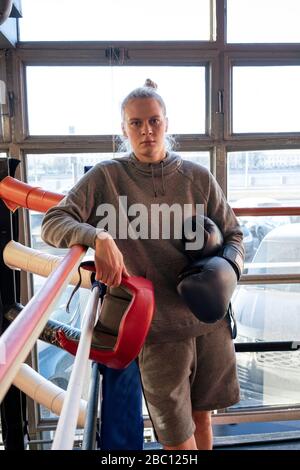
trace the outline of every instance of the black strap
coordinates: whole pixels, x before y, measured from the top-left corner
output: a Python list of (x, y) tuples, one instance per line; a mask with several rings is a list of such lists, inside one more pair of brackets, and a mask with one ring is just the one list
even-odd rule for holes
[(91, 278), (92, 288), (93, 288), (98, 285), (99, 291), (99, 295), (102, 301), (106, 292), (106, 285), (95, 279), (96, 274), (94, 270), (91, 269), (95, 268), (95, 266), (94, 261), (90, 260), (88, 260), (80, 263), (79, 267), (78, 265), (78, 270), (79, 280), (72, 292), (66, 306), (66, 312), (70, 314), (70, 307), (71, 301), (74, 295), (80, 287), (82, 282), (82, 278), (80, 269), (83, 268), (91, 271)]

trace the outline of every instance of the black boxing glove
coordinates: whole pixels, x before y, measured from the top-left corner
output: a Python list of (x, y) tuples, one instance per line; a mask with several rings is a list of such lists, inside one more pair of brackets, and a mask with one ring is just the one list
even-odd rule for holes
[(238, 280), (239, 280), (242, 274), (244, 265), (244, 257), (243, 255), (238, 249), (235, 245), (227, 244), (222, 247), (222, 248), (219, 254), (219, 256), (221, 256), (229, 262), (233, 268), (236, 274)]
[(196, 243), (197, 237), (194, 232), (202, 230), (203, 232), (203, 246), (199, 249), (187, 249), (186, 252), (187, 256), (193, 260), (199, 259), (216, 255), (223, 257), (230, 263), (236, 273), (238, 281), (243, 271), (244, 256), (235, 245), (229, 244), (222, 245), (224, 244), (223, 236), (218, 226), (209, 218), (205, 216), (193, 216), (185, 221), (183, 233), (183, 238), (182, 240), (185, 247), (187, 243)]
[(195, 242), (197, 235), (195, 235), (195, 230), (203, 230), (203, 248), (196, 250), (187, 250), (186, 253), (194, 261), (183, 269), (178, 277), (177, 290), (193, 314), (201, 321), (208, 323), (213, 323), (223, 318), (227, 313), (232, 296), (243, 269), (243, 256), (235, 246), (230, 244), (223, 245), (223, 237), (219, 228), (212, 220), (205, 216), (199, 217), (193, 217), (187, 221), (190, 223), (185, 224), (183, 242)]
[[(190, 258), (195, 260), (217, 254), (221, 249), (223, 245), (223, 236), (219, 228), (212, 220), (205, 216), (193, 216), (185, 220), (183, 230), (183, 238), (182, 240), (186, 248), (186, 253)], [(196, 244), (197, 239), (201, 238), (200, 233), (203, 233), (203, 244), (201, 248), (197, 249), (196, 247), (194, 250), (191, 244), (190, 249), (187, 249), (188, 243)]]
[(178, 277), (177, 291), (193, 314), (201, 321), (207, 323), (213, 323), (225, 317), (227, 313), (232, 295), (237, 285), (237, 276), (235, 271), (231, 264), (225, 259), (217, 256), (196, 260), (182, 270)]

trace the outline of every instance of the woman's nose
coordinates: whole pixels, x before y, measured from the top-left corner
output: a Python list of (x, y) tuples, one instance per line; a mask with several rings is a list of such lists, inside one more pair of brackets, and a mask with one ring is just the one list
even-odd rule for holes
[(144, 123), (142, 126), (142, 134), (144, 135), (148, 134), (152, 134), (152, 126), (148, 123)]

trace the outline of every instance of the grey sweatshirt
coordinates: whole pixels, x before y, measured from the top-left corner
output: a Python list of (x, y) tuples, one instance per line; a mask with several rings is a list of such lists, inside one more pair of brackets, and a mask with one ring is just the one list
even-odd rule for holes
[[(234, 247), (243, 258), (244, 252), (242, 240), (243, 236), (237, 220), (222, 191), (212, 174), (205, 168), (192, 162), (183, 160), (176, 153), (168, 153), (164, 160), (156, 164), (139, 162), (133, 154), (99, 163), (86, 173), (61, 202), (46, 213), (42, 226), (42, 237), (49, 245), (64, 248), (79, 244), (93, 248), (99, 223), (104, 214), (100, 216), (99, 205), (106, 203), (115, 207), (117, 219), (119, 224), (119, 196), (127, 196), (127, 207), (141, 203), (148, 209), (148, 214), (151, 214), (151, 205), (164, 203), (170, 206), (175, 203), (180, 204), (204, 205), (204, 213), (215, 222), (223, 233), (225, 243)], [(157, 343), (183, 339), (208, 333), (216, 329), (219, 323), (211, 324), (203, 324), (187, 308), (177, 293), (176, 288), (177, 275), (189, 262), (182, 241), (171, 235), (170, 239), (158, 238), (138, 239), (126, 238), (117, 231), (115, 241), (123, 255), (126, 268), (132, 275), (143, 276), (151, 280), (154, 285), (156, 304), (156, 311), (148, 337), (146, 342)], [(128, 224), (134, 220), (129, 212), (126, 216)], [(149, 235), (151, 220), (149, 215)]]

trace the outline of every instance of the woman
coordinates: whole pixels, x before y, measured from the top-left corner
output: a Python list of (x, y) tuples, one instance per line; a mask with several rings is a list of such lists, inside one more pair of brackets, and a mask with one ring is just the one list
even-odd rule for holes
[[(233, 266), (240, 273), (244, 252), (240, 227), (220, 188), (211, 173), (200, 165), (182, 160), (180, 156), (168, 150), (166, 135), (168, 124), (165, 104), (151, 81), (147, 80), (144, 87), (133, 90), (122, 102), (122, 128), (124, 137), (130, 145), (131, 152), (120, 158), (98, 164), (81, 179), (58, 206), (49, 210), (44, 219), (42, 237), (50, 246), (69, 247), (77, 243), (95, 248), (96, 278), (110, 286), (119, 286), (122, 277), (130, 274), (144, 276), (152, 280), (155, 289), (156, 313), (145, 345), (139, 357), (139, 363), (145, 396), (150, 414), (158, 439), (166, 449), (212, 449), (211, 410), (229, 406), (239, 401), (239, 389), (236, 372), (235, 357), (230, 328), (226, 318), (213, 324), (204, 324), (193, 315), (178, 295), (176, 289), (177, 275), (187, 263), (187, 255), (183, 243), (172, 231), (177, 219), (172, 214), (172, 208), (196, 207), (202, 203), (205, 215), (216, 223), (222, 232), (227, 249), (231, 250)], [(166, 213), (171, 228), (164, 226)]]

